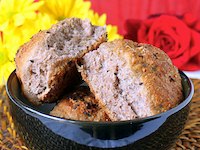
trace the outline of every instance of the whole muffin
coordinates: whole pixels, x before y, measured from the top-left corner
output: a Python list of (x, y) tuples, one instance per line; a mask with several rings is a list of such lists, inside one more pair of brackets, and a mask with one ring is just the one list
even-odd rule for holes
[(75, 65), (75, 61), (83, 56), (87, 52), (97, 48), (99, 44), (107, 40), (106, 27), (94, 26), (92, 25), (89, 20), (83, 20), (76, 18), (70, 18), (59, 22), (55, 25), (52, 26), (49, 30), (41, 31), (37, 34), (33, 36), (31, 40), (22, 46), (18, 51), (15, 58), (16, 66), (16, 73), (18, 77), (22, 84), (22, 88), (25, 96), (32, 102), (36, 104), (39, 104), (43, 102), (51, 102), (57, 100), (66, 88), (75, 84), (79, 80), (79, 76)]
[(79, 69), (83, 78), (89, 86), (92, 92), (99, 101), (100, 105), (106, 108), (106, 112), (112, 121), (127, 120), (155, 115), (168, 110), (180, 103), (183, 98), (182, 91), (181, 78), (177, 69), (172, 63), (169, 57), (162, 51), (160, 49), (148, 44), (141, 44), (128, 40), (115, 40), (115, 41), (103, 43), (97, 50), (91, 51), (84, 55), (80, 62), (81, 63)]

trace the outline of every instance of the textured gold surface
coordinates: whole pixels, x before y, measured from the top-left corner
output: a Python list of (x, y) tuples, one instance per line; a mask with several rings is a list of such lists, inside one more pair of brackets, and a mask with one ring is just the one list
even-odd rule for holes
[[(200, 149), (200, 80), (193, 80), (195, 91), (192, 101), (191, 109), (187, 123), (184, 130), (177, 141), (172, 150), (177, 150), (188, 149), (195, 150)], [(28, 149), (23, 143), (16, 132), (13, 122), (12, 117), (9, 112), (9, 108), (7, 95), (6, 94), (5, 87), (0, 87), (0, 149), (3, 150), (28, 150)]]

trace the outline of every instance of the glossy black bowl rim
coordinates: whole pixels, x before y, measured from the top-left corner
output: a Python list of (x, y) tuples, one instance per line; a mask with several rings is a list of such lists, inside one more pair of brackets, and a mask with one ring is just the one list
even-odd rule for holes
[(175, 107), (165, 112), (155, 115), (143, 118), (139, 118), (132, 120), (119, 121), (109, 122), (103, 122), (87, 121), (83, 121), (66, 119), (53, 116), (37, 111), (33, 109), (28, 105), (24, 103), (19, 99), (14, 97), (11, 93), (11, 80), (12, 80), (15, 75), (16, 77), (15, 69), (10, 75), (7, 81), (6, 87), (6, 91), (11, 101), (20, 108), (24, 111), (40, 116), (57, 121), (64, 123), (69, 123), (81, 125), (90, 125), (88, 126), (95, 125), (108, 125), (127, 124), (131, 124), (141, 122), (145, 122), (148, 120), (152, 120), (156, 118), (159, 118), (165, 115), (168, 116), (169, 116), (179, 111), (185, 107), (191, 102), (193, 94), (194, 94), (194, 87), (192, 81), (181, 71), (178, 72), (187, 80), (187, 81), (189, 85), (190, 89), (188, 96), (178, 105)]

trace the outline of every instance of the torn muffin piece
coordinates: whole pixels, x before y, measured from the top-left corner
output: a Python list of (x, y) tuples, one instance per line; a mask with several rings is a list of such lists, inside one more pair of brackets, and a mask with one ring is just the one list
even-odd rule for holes
[(79, 70), (81, 73), (82, 77), (89, 86), (96, 99), (98, 99), (101, 105), (106, 108), (106, 112), (112, 121), (128, 120), (150, 116), (164, 112), (178, 105), (183, 100), (181, 78), (176, 67), (172, 63), (169, 57), (162, 51), (160, 49), (148, 44), (141, 44), (128, 40), (116, 40), (114, 41), (101, 44), (99, 48), (86, 54), (81, 60)]
[(49, 30), (41, 31), (32, 37), (30, 41), (21, 46), (16, 55), (15, 61), (16, 63), (16, 72), (17, 76), (22, 84), (22, 89), (24, 94), (31, 102), (35, 104), (39, 104), (43, 102), (52, 102), (58, 99), (66, 88), (79, 81), (79, 75), (75, 65), (75, 61), (89, 51), (95, 49), (103, 42), (107, 41), (107, 35), (105, 27), (95, 26), (92, 25), (89, 20), (82, 20), (78, 18), (70, 18), (59, 22), (51, 27)]
[(105, 112), (104, 109), (99, 106), (98, 102), (90, 91), (88, 87), (84, 86), (80, 87), (78, 89), (71, 93), (66, 95), (53, 109), (50, 113), (50, 115), (56, 116), (62, 118), (74, 120), (89, 121), (110, 121), (109, 117), (108, 116)]

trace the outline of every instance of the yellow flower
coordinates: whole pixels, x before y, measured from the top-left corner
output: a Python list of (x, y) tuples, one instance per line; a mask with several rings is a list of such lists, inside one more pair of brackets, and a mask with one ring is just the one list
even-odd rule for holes
[(35, 27), (37, 31), (42, 30), (46, 30), (50, 28), (51, 26), (57, 22), (58, 21), (54, 19), (47, 14), (38, 13), (37, 15), (37, 19), (33, 21), (35, 21)]
[(102, 26), (106, 25), (106, 14), (102, 14), (100, 17), (97, 12), (96, 14), (92, 9), (91, 11), (90, 9), (88, 17), (93, 25), (97, 25)]
[(117, 26), (109, 25), (107, 25), (108, 39), (108, 41), (111, 41), (115, 39), (121, 39), (124, 37), (122, 36), (119, 34), (118, 35), (118, 30)]
[[(106, 25), (106, 14), (101, 14), (103, 15), (99, 16), (98, 13), (94, 13), (94, 11), (92, 10), (90, 10), (88, 18), (91, 20), (92, 24), (102, 26)], [(111, 41), (115, 39), (120, 39), (124, 38), (122, 36), (118, 34), (118, 31), (117, 26), (109, 25), (106, 26), (108, 35), (108, 41)]]
[(26, 42), (29, 41), (32, 36), (37, 33), (41, 30), (45, 30), (51, 28), (49, 27), (53, 26), (51, 25), (56, 23), (56, 20), (52, 19), (49, 15), (45, 14), (37, 13), (37, 15), (35, 19), (31, 20), (27, 20), (25, 24), (24, 23), (22, 27), (16, 28), (18, 29), (18, 33), (14, 33), (15, 35), (19, 34), (17, 35), (23, 39), (23, 40), (21, 44), (21, 45)]
[(1, 0), (0, 3), (0, 30), (2, 31), (10, 25), (13, 27), (20, 26), (24, 24), (24, 23), (27, 19), (31, 19), (31, 20), (35, 19), (36, 15), (35, 11), (44, 3), (42, 2), (40, 2), (34, 3), (34, 0)]
[(25, 42), (29, 40), (31, 36), (37, 32), (38, 32), (38, 29), (34, 25), (37, 19), (38, 14), (36, 12), (39, 7), (44, 3), (40, 2), (34, 3), (34, 0), (0, 0), (0, 34), (1, 32), (0, 39), (0, 85), (4, 84), (9, 74), (13, 71), (15, 67), (14, 63), (14, 59), (16, 52), (20, 45), (24, 44)]
[(44, 4), (39, 10), (43, 13), (45, 13), (49, 15), (54, 18), (54, 19), (59, 21), (64, 19), (67, 18), (71, 17), (86, 18), (88, 15), (89, 9), (92, 3), (81, 0), (43, 0)]
[(15, 66), (14, 67), (14, 62), (13, 62), (9, 60), (8, 51), (3, 45), (1, 41), (0, 44), (0, 86), (4, 85), (5, 84), (8, 77), (11, 71), (14, 70)]
[(14, 27), (13, 30), (7, 30), (7, 27), (4, 31), (4, 32), (5, 33), (1, 32), (0, 45), (0, 86), (4, 84), (5, 84), (6, 81), (9, 75), (14, 69), (15, 68), (14, 59), (16, 52), (19, 47), (23, 42), (23, 38), (17, 35), (21, 33), (17, 31)]

